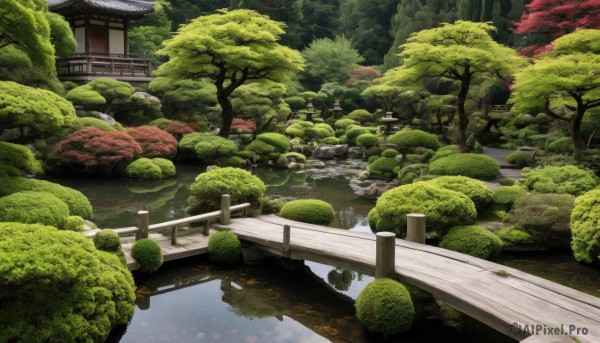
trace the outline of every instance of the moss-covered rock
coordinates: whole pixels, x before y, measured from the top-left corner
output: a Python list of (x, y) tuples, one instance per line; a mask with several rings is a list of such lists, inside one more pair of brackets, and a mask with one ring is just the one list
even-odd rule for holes
[(93, 242), (96, 248), (96, 249), (108, 252), (117, 252), (121, 247), (121, 243), (120, 236), (116, 232), (112, 230), (107, 229), (99, 232), (93, 237)]
[(438, 159), (430, 163), (429, 168), (430, 174), (439, 175), (456, 175), (465, 176), (476, 179), (485, 180), (492, 180), (500, 175), (500, 167), (497, 161), (490, 157), (485, 155), (468, 153), (461, 153), (457, 154), (454, 154)]
[(152, 273), (158, 270), (163, 263), (163, 259), (162, 250), (159, 244), (155, 241), (148, 238), (144, 238), (136, 241), (133, 245), (130, 253), (132, 258), (133, 258), (138, 262), (140, 266), (140, 270), (145, 272)]
[(300, 153), (294, 152), (290, 152), (288, 153), (282, 154), (281, 156), (286, 158), (289, 160), (293, 159), (297, 161), (299, 163), (305, 164), (306, 162), (306, 156)]
[(32, 224), (42, 224), (60, 228), (64, 228), (66, 223), (66, 219), (69, 215), (69, 208), (62, 200), (49, 193), (44, 192), (22, 191), (0, 198), (0, 222), (16, 222)]
[(334, 145), (341, 144), (342, 142), (339, 138), (331, 136), (332, 137), (327, 137), (323, 139), (320, 141), (321, 143)]
[(34, 224), (0, 223), (0, 253), (3, 261), (0, 265), (0, 274), (3, 280), (3, 290), (0, 295), (0, 342), (54, 342), (58, 341), (79, 342), (104, 342), (112, 328), (117, 325), (124, 325), (130, 320), (134, 312), (135, 286), (130, 272), (112, 255), (95, 249), (91, 241), (79, 233), (68, 231), (58, 231), (54, 228)]
[(288, 219), (307, 223), (323, 225), (328, 225), (333, 221), (335, 214), (331, 205), (324, 201), (313, 199), (300, 199), (288, 202), (283, 206), (279, 214), (282, 217)]
[(395, 144), (400, 150), (404, 151), (411, 148), (423, 147), (428, 149), (437, 150), (440, 146), (439, 141), (436, 135), (427, 133), (427, 132), (420, 130), (403, 130), (389, 136), (387, 139), (387, 143)]
[(571, 216), (570, 225), (572, 237), (571, 246), (573, 254), (578, 261), (588, 263), (600, 263), (600, 189), (595, 189), (584, 194), (576, 199), (574, 208)]
[(377, 279), (368, 284), (359, 295), (355, 303), (356, 315), (359, 320), (365, 326), (368, 331), (382, 334), (387, 336), (408, 331), (411, 327), (414, 319), (415, 311), (414, 307), (410, 294), (404, 285), (391, 279), (384, 278)]
[(470, 225), (466, 226), (459, 226), (451, 228), (449, 232), (442, 239), (440, 243), (440, 247), (484, 259), (499, 255), (503, 245), (502, 240), (491, 232), (482, 227), (474, 225)]
[(484, 182), (464, 176), (444, 176), (428, 181), (428, 182), (439, 187), (459, 192), (469, 197), (474, 203), (477, 209), (481, 209), (488, 205), (493, 200), (493, 193), (490, 189)]
[(234, 232), (220, 231), (213, 234), (209, 237), (208, 246), (209, 255), (211, 261), (224, 264), (234, 264), (240, 262), (241, 252), (241, 243)]
[(370, 211), (368, 217), (370, 225), (374, 232), (385, 231), (395, 232), (400, 237), (405, 235), (406, 229), (406, 215), (410, 213), (420, 213), (426, 215), (428, 225), (437, 230), (442, 230), (457, 225), (474, 223), (477, 215), (474, 203), (464, 194), (435, 186), (425, 182), (417, 182), (400, 186), (387, 191), (377, 200), (376, 207)]
[(532, 190), (542, 193), (563, 193), (575, 195), (580, 195), (594, 188), (598, 185), (598, 179), (593, 172), (576, 167), (572, 165), (561, 166), (563, 167), (549, 166), (534, 169), (528, 168), (523, 169), (520, 182)]
[(236, 168), (226, 167), (228, 168), (215, 168), (208, 171), (197, 176), (194, 182), (190, 187), (190, 194), (187, 211), (191, 213), (206, 213), (206, 212), (220, 209), (221, 199), (223, 194), (230, 194), (232, 205), (249, 202), (254, 210), (260, 210), (261, 203), (266, 187), (264, 183), (257, 177), (245, 170)]

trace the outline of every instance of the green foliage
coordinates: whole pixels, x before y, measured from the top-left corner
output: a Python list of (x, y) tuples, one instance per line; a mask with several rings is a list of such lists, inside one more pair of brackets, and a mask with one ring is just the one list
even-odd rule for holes
[(294, 152), (291, 152), (280, 155), (289, 159), (293, 158), (294, 159), (299, 163), (305, 164), (306, 162), (306, 156), (300, 153)]
[(492, 201), (494, 193), (490, 189), (484, 182), (464, 176), (442, 176), (429, 181), (427, 182), (439, 187), (459, 192), (469, 197), (473, 202), (478, 210), (482, 209)]
[(220, 157), (228, 156), (238, 151), (237, 145), (233, 142), (222, 137), (209, 133), (191, 133), (183, 136), (179, 143), (179, 154), (184, 158), (188, 158), (195, 157), (203, 161), (210, 161)]
[(66, 219), (69, 215), (69, 208), (62, 200), (49, 193), (44, 192), (22, 191), (0, 198), (0, 222), (16, 222), (32, 224), (40, 224), (52, 226), (60, 228), (65, 228)]
[(440, 145), (437, 136), (420, 130), (402, 130), (388, 137), (387, 140), (388, 143), (395, 144), (400, 150), (404, 151), (411, 148), (423, 147), (429, 149), (435, 150), (439, 149)]
[(459, 153), (461, 154), (453, 154), (436, 160), (429, 165), (429, 173), (435, 175), (458, 175), (470, 177), (475, 179), (488, 180), (494, 180), (500, 173), (500, 168), (498, 162), (492, 158), (485, 155), (477, 154)]
[(356, 140), (359, 136), (364, 134), (369, 133), (375, 134), (378, 130), (375, 128), (356, 126), (348, 126), (345, 134), (347, 142), (352, 145), (356, 145)]
[(190, 188), (191, 195), (188, 199), (188, 207), (187, 211), (191, 213), (206, 213), (206, 212), (220, 209), (221, 200), (222, 194), (229, 194), (232, 205), (248, 202), (252, 208), (259, 210), (261, 205), (261, 199), (263, 198), (266, 188), (264, 184), (260, 179), (249, 172), (241, 169), (228, 167), (229, 168), (216, 168), (198, 175)]
[(68, 57), (74, 53), (77, 47), (77, 44), (71, 28), (69, 24), (61, 15), (49, 11), (43, 13), (49, 25), (51, 35), (50, 40), (55, 50), (56, 56), (62, 58)]
[(575, 195), (580, 195), (592, 189), (598, 185), (597, 177), (590, 171), (584, 170), (572, 165), (562, 166), (563, 167), (549, 166), (534, 169), (528, 168), (523, 169), (520, 182), (530, 189), (542, 193), (565, 193)]
[(417, 163), (419, 164), (414, 164), (408, 165), (400, 169), (397, 173), (399, 179), (401, 180), (402, 184), (407, 184), (411, 183), (416, 179), (421, 177), (427, 173), (428, 168), (428, 164)]
[(442, 239), (440, 243), (440, 247), (484, 259), (495, 256), (500, 254), (503, 246), (502, 240), (491, 232), (480, 226), (472, 225), (466, 226), (459, 226), (451, 228), (449, 232)]
[(387, 158), (393, 158), (399, 155), (400, 154), (398, 150), (391, 148), (387, 149), (385, 149), (381, 154), (382, 157)]
[(159, 269), (163, 262), (162, 250), (159, 244), (155, 241), (149, 238), (143, 238), (143, 239), (136, 240), (131, 249), (131, 257), (135, 259), (140, 265), (140, 270), (149, 273), (153, 273)]
[(120, 236), (114, 231), (106, 229), (97, 233), (93, 238), (93, 242), (96, 248), (97, 249), (102, 251), (114, 253), (119, 251), (121, 247), (121, 243)]
[(22, 145), (5, 142), (0, 142), (0, 172), (4, 172), (11, 176), (20, 176), (24, 174), (31, 174), (38, 175), (43, 174), (43, 168), (40, 162), (36, 160), (32, 152), (26, 147)]
[(146, 158), (141, 158), (134, 161), (127, 166), (126, 171), (127, 176), (132, 178), (149, 180), (160, 179), (175, 176), (176, 174), (176, 170), (174, 164), (170, 161), (165, 159), (159, 158), (150, 159)]
[(239, 263), (242, 251), (241, 248), (241, 243), (235, 233), (226, 231), (220, 231), (210, 235), (208, 242), (208, 250), (211, 261), (224, 264), (234, 264)]
[(301, 199), (288, 202), (283, 206), (278, 216), (288, 219), (307, 223), (323, 225), (329, 225), (333, 220), (335, 215), (332, 206), (326, 202), (315, 199)]
[(133, 22), (129, 29), (127, 34), (129, 46), (129, 52), (134, 55), (143, 56), (150, 59), (151, 65), (155, 67), (159, 66), (162, 62), (155, 53), (165, 40), (171, 37), (171, 22), (167, 16), (167, 12), (171, 7), (170, 3), (165, 0), (156, 0), (154, 3), (154, 11), (140, 19)]
[(275, 148), (271, 145), (259, 140), (253, 140), (249, 145), (245, 147), (245, 150), (249, 151), (254, 152), (258, 155), (267, 155), (274, 152)]
[(555, 140), (549, 144), (548, 143), (547, 151), (549, 152), (563, 154), (570, 154), (574, 152), (574, 148), (572, 139), (568, 137), (562, 137), (560, 138)]
[(166, 77), (156, 77), (150, 83), (148, 87), (149, 91), (160, 98), (162, 105), (162, 109), (167, 117), (172, 118), (179, 118), (189, 113), (203, 113), (209, 115), (216, 115), (219, 109), (217, 108), (216, 89), (214, 85), (207, 79), (193, 80), (187, 79), (176, 81)]
[(271, 132), (261, 134), (256, 137), (257, 140), (262, 141), (274, 147), (275, 151), (280, 153), (284, 153), (290, 151), (291, 145), (288, 138), (282, 134)]
[(586, 193), (575, 200), (575, 206), (571, 216), (570, 225), (572, 237), (571, 246), (573, 253), (576, 259), (581, 262), (592, 263), (596, 263), (600, 262), (600, 189), (596, 189)]
[(574, 197), (568, 194), (556, 194), (550, 193), (546, 194), (534, 193), (530, 193), (515, 200), (513, 206), (506, 219), (510, 222), (516, 224), (521, 228), (538, 233), (538, 239), (544, 240), (551, 229), (556, 230), (566, 229), (568, 226), (570, 215), (574, 205)]
[(380, 333), (387, 336), (408, 331), (412, 326), (415, 314), (414, 306), (409, 292), (404, 285), (394, 280), (385, 278), (381, 278), (373, 281), (364, 288), (359, 295), (355, 303), (356, 313), (357, 317), (369, 332)]
[(379, 140), (383, 140), (383, 137), (370, 133), (366, 133), (359, 135), (356, 139), (356, 145), (362, 147), (366, 148), (370, 148), (374, 146)]
[(171, 177), (176, 175), (176, 168), (172, 161), (166, 159), (160, 158), (152, 158), (152, 163), (160, 168), (161, 172), (163, 178)]
[(67, 92), (65, 98), (70, 101), (75, 105), (87, 107), (93, 107), (93, 108), (106, 105), (106, 99), (98, 92), (88, 87), (84, 86), (79, 86), (74, 88)]
[(521, 151), (513, 151), (506, 156), (506, 161), (512, 164), (522, 167), (524, 167), (528, 165), (532, 162), (531, 154), (527, 152)]
[(353, 125), (360, 125), (360, 123), (355, 120), (350, 119), (346, 118), (343, 118), (338, 120), (334, 123), (334, 127), (337, 129), (340, 129), (345, 130), (348, 126)]
[(527, 244), (535, 242), (532, 238), (531, 234), (519, 229), (514, 227), (510, 227), (502, 229), (494, 233), (504, 242), (504, 246), (511, 246), (521, 244)]
[(430, 160), (430, 163), (440, 158), (459, 153), (459, 149), (458, 145), (450, 145), (439, 148), (438, 150), (437, 150)]
[(64, 230), (79, 232), (84, 231), (84, 226), (83, 226), (85, 221), (82, 217), (78, 216), (68, 216), (65, 223)]
[(90, 240), (75, 232), (65, 231), (58, 231), (54, 228), (34, 224), (0, 223), (0, 253), (4, 262), (0, 264), (0, 275), (3, 275), (3, 290), (0, 294), (0, 341), (7, 342), (19, 341), (34, 342), (47, 342), (59, 340), (77, 342), (104, 342), (112, 328), (117, 325), (125, 325), (131, 318), (134, 312), (135, 288), (133, 279), (127, 268), (121, 265), (117, 258), (107, 253), (96, 250)]
[[(369, 173), (373, 176), (377, 176), (392, 177), (394, 169), (399, 166), (399, 162), (395, 158), (385, 157), (378, 158), (374, 158), (372, 162), (369, 164), (368, 169)], [(371, 160), (371, 158), (368, 159)]]
[(515, 185), (511, 186), (502, 186), (498, 188), (494, 191), (493, 202), (496, 204), (508, 205), (511, 206), (514, 202), (514, 201), (523, 196), (527, 194), (527, 190), (519, 185)]
[(387, 231), (396, 232), (399, 236), (406, 231), (406, 215), (410, 213), (420, 213), (426, 215), (428, 225), (436, 229), (444, 229), (454, 226), (474, 223), (477, 214), (474, 203), (465, 195), (461, 193), (445, 189), (432, 185), (427, 182), (416, 182), (411, 184), (403, 185), (384, 192), (378, 199), (376, 206), (368, 215), (369, 223), (374, 232)]
[(75, 122), (74, 127), (77, 131), (78, 130), (85, 127), (94, 127), (100, 129), (100, 130), (109, 132), (112, 131), (116, 131), (116, 129), (106, 122), (100, 119), (91, 117), (84, 117), (82, 118), (78, 118)]
[(352, 46), (351, 42), (346, 38), (337, 36), (334, 40), (328, 38), (324, 38), (313, 40), (308, 47), (302, 51), (302, 56), (306, 62), (308, 74), (317, 80), (319, 84), (330, 82), (345, 82), (348, 78), (348, 73), (360, 65), (357, 65), (364, 60), (356, 50)]
[(56, 94), (49, 91), (23, 86), (13, 82), (0, 81), (0, 135), (4, 129), (18, 128), (22, 131), (21, 141), (31, 140), (40, 137), (47, 136), (55, 132), (64, 128), (70, 128), (73, 124), (76, 118), (74, 109), (70, 102)]
[(374, 117), (371, 113), (366, 110), (362, 109), (358, 109), (351, 112), (347, 115), (347, 118), (352, 120), (357, 121), (363, 124), (374, 121)]
[(327, 137), (323, 139), (322, 138), (321, 143), (327, 144), (331, 144), (334, 145), (341, 144), (342, 142), (339, 138), (333, 137)]

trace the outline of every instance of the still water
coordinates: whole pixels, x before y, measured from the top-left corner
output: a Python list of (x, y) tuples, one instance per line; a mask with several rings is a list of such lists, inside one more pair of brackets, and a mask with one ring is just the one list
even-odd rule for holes
[[(211, 265), (199, 258), (179, 263), (174, 263), (150, 276), (136, 275), (138, 298), (136, 313), (126, 331), (118, 331), (111, 342), (288, 342), (292, 343), (329, 341), (338, 342), (380, 342), (384, 337), (367, 335), (354, 317), (352, 301), (372, 278), (349, 271), (309, 262), (305, 270), (290, 272), (277, 265), (259, 266), (243, 266), (226, 269)], [(136, 226), (138, 210), (149, 210), (151, 224), (184, 217), (189, 185), (204, 168), (191, 165), (177, 165), (177, 178), (155, 181), (138, 181), (126, 179), (59, 178), (54, 181), (79, 190), (89, 198), (94, 208), (94, 222), (101, 228)], [(267, 195), (297, 198), (316, 198), (331, 203), (336, 214), (333, 226), (343, 229), (370, 232), (366, 218), (367, 213), (376, 204), (354, 194), (347, 181), (362, 166), (340, 160), (337, 164), (327, 162), (326, 167), (299, 172), (278, 171), (266, 168), (253, 171), (267, 186)], [(504, 255), (498, 262), (566, 285), (600, 297), (600, 272), (577, 264), (567, 253), (547, 255)], [(418, 324), (409, 332), (399, 337), (387, 338), (388, 342), (505, 342), (510, 340), (473, 321), (459, 332), (445, 326), (438, 320), (426, 320)]]

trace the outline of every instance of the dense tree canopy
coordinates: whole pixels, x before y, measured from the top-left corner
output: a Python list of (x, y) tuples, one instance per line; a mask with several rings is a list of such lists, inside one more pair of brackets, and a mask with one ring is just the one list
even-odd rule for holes
[(170, 57), (169, 61), (164, 64), (157, 70), (157, 74), (177, 80), (207, 78), (213, 80), (217, 91), (217, 100), (222, 109), (221, 116), (223, 122), (220, 134), (228, 138), (233, 117), (233, 109), (230, 98), (233, 91), (248, 81), (264, 79), (269, 79), (276, 82), (284, 82), (288, 80), (287, 73), (297, 71), (303, 67), (303, 60), (298, 52), (276, 43), (283, 32), (283, 24), (272, 20), (251, 10), (238, 10), (232, 11), (222, 10), (215, 14), (201, 17), (180, 28), (175, 37), (165, 42), (165, 46), (160, 52)]
[(302, 56), (306, 63), (307, 67), (306, 72), (318, 81), (319, 85), (328, 82), (346, 82), (349, 76), (349, 72), (357, 68), (364, 59), (360, 55), (351, 45), (351, 43), (347, 38), (337, 36), (334, 40), (327, 38), (314, 40), (307, 48), (302, 51)]

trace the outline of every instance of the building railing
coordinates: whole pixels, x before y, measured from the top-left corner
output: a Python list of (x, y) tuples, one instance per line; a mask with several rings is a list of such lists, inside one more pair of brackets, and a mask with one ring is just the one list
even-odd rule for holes
[(485, 108), (486, 112), (510, 112), (512, 105), (486, 105)]
[(120, 55), (113, 56), (107, 55), (92, 55), (79, 54), (64, 58), (56, 59), (56, 64), (58, 76), (90, 76), (123, 77), (150, 77), (152, 69), (150, 60), (146, 58), (132, 57), (123, 57)]

